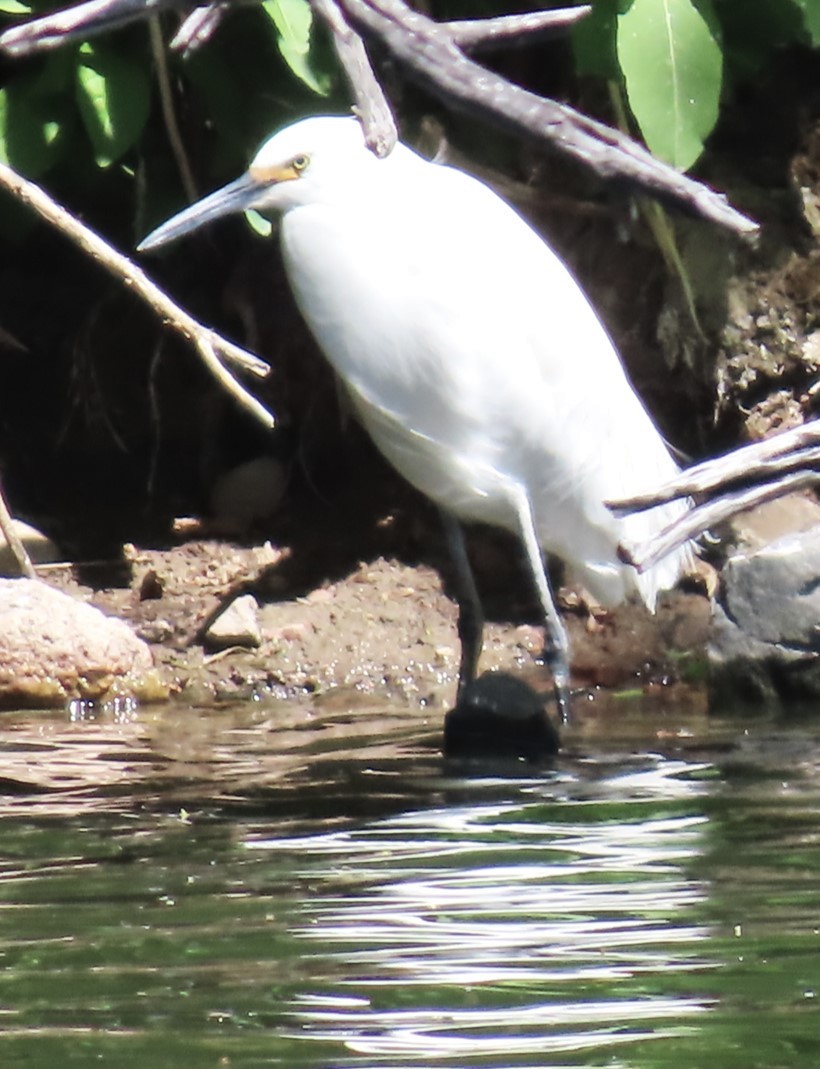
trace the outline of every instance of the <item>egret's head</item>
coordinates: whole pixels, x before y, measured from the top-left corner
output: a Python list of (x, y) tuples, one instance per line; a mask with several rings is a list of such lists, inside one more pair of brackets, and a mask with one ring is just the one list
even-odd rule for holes
[(197, 229), (203, 224), (226, 215), (254, 209), (264, 212), (282, 212), (298, 206), (337, 199), (351, 186), (360, 188), (371, 168), (378, 167), (381, 161), (366, 148), (362, 131), (357, 119), (342, 117), (313, 117), (298, 122), (278, 132), (261, 146), (245, 175), (176, 215), (152, 232), (138, 247), (141, 252), (156, 248)]

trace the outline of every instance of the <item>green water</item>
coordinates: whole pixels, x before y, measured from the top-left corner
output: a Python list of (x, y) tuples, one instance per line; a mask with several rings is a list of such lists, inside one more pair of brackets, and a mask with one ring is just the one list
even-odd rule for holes
[(820, 727), (811, 722), (749, 723), (638, 709), (603, 723), (582, 716), (554, 770), (484, 769), (469, 777), (442, 764), (437, 719), (371, 709), (348, 713), (273, 707), (219, 713), (173, 710), (79, 718), (31, 714), (5, 717), (0, 738), (0, 1067), (60, 1069), (64, 1066), (193, 1067), (508, 1067), (571, 1066), (745, 1069), (820, 1066)]

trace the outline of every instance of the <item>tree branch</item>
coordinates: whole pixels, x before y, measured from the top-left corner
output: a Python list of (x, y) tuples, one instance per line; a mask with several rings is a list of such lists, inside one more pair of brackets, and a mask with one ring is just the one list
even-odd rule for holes
[(397, 131), (390, 107), (372, 68), (362, 38), (352, 29), (334, 0), (311, 0), (313, 9), (329, 27), (337, 54), (345, 72), (354, 96), (356, 112), (362, 124), (368, 146), (380, 158), (387, 156), (392, 150), (397, 140)]
[(513, 15), (452, 21), (443, 24), (453, 41), (459, 48), (467, 51), (493, 48), (497, 46), (526, 45), (536, 39), (555, 35), (566, 30), (589, 14), (592, 9), (590, 5), (580, 5), (575, 7), (531, 12)]
[(760, 484), (730, 492), (693, 507), (651, 539), (636, 546), (621, 545), (620, 550), (621, 558), (642, 572), (648, 570), (675, 549), (732, 516), (766, 502), (815, 484), (820, 478), (819, 471), (798, 470), (783, 476), (771, 482)]
[(223, 359), (258, 377), (265, 377), (270, 369), (263, 361), (204, 326), (183, 311), (129, 259), (114, 249), (92, 230), (85, 226), (38, 187), (4, 164), (0, 164), (0, 185), (63, 233), (76, 245), (150, 305), (163, 321), (193, 343), (206, 366), (236, 401), (267, 427), (274, 426), (274, 418), (261, 403), (240, 384), (222, 364)]
[(23, 56), (33, 52), (53, 49), (73, 39), (82, 39), (123, 26), (167, 7), (177, 6), (177, 0), (88, 0), (82, 3), (8, 28), (0, 36), (0, 47), (11, 56)]
[(542, 97), (513, 84), (464, 55), (445, 24), (439, 24), (407, 7), (402, 0), (337, 0), (351, 24), (361, 32), (380, 41), (405, 69), (408, 75), (451, 105), (476, 113), (517, 134), (552, 143), (554, 147), (578, 159), (605, 180), (623, 179), (662, 199), (747, 237), (756, 234), (758, 225), (731, 207), (723, 196), (660, 161), (627, 136), (554, 101)]
[(622, 558), (643, 572), (680, 545), (736, 514), (794, 491), (814, 485), (820, 481), (820, 420), (816, 419), (765, 440), (748, 445), (689, 468), (653, 491), (616, 502), (607, 502), (608, 507), (618, 516), (641, 511), (682, 498), (699, 498), (698, 503), (650, 540), (638, 546), (622, 546)]
[(712, 494), (721, 491), (731, 484), (742, 480), (747, 483), (764, 479), (771, 473), (778, 475), (791, 468), (817, 464), (815, 447), (820, 446), (820, 419), (815, 419), (759, 442), (744, 446), (722, 456), (705, 461), (685, 470), (653, 491), (608, 504), (617, 515), (640, 511), (684, 497)]

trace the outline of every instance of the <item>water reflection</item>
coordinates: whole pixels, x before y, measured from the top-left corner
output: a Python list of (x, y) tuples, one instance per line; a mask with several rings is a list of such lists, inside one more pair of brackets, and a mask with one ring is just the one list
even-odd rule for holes
[(107, 1064), (149, 1069), (189, 1066), (390, 1069), (413, 1066), (493, 1069), (580, 1065), (640, 1069), (802, 1069), (820, 1062), (815, 1010), (820, 983), (820, 750), (813, 725), (779, 727), (687, 721), (629, 714), (614, 732), (583, 722), (552, 772), (460, 777), (437, 756), (438, 727), (409, 715), (264, 707), (201, 715), (136, 714), (94, 721), (13, 716), (0, 740), (6, 789), (0, 793), (0, 1065), (30, 1069)]
[[(667, 994), (663, 982), (665, 971), (704, 970), (712, 965), (700, 948), (711, 932), (694, 917), (706, 894), (699, 881), (685, 875), (685, 865), (702, 852), (705, 820), (699, 802), (708, 789), (687, 763), (649, 759), (651, 766), (606, 778), (605, 800), (592, 800), (590, 785), (566, 775), (515, 785), (512, 800), (454, 804), (374, 821), (365, 827), (291, 839), (256, 839), (248, 848), (291, 855), (318, 891), (303, 906), (304, 921), (294, 931), (333, 965), (333, 983), (325, 990), (299, 995), (294, 1011), (303, 1037), (342, 1041), (351, 1052), (415, 1061), (426, 1058), (479, 1065), (502, 1054), (508, 1065), (540, 1053), (579, 1052), (677, 1034), (710, 1000)], [(499, 783), (449, 784), (452, 794), (497, 792)], [(568, 805), (568, 798), (580, 789), (587, 798)]]

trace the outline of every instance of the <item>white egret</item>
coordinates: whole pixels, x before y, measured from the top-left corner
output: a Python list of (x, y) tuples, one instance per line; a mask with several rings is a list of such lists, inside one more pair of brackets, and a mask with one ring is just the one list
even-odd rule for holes
[(521, 539), (546, 623), (545, 655), (551, 665), (559, 711), (566, 720), (569, 700), (568, 644), (543, 564), (542, 550), (563, 558), (590, 593), (604, 605), (615, 605), (634, 592), (653, 611), (659, 591), (672, 586), (691, 563), (691, 548), (678, 549), (643, 575), (620, 561), (619, 545), (649, 538), (688, 506), (679, 502), (616, 520), (604, 503), (653, 488), (678, 470), (660, 435), (628, 381), (613, 344), (578, 284), (558, 256), (506, 202), (480, 181), (459, 170), (429, 162), (401, 143), (383, 160), (366, 149), (361, 129), (354, 118), (313, 116), (279, 131), (261, 147), (245, 175), (167, 221), (141, 243), (141, 250), (153, 249), (223, 215), (252, 209), (281, 216), (280, 239), (287, 275), (304, 318), (346, 388), (359, 417), (382, 453), (406, 479), (434, 501), (441, 509), (457, 572), (461, 655), (458, 694), (475, 677), (484, 623), (459, 521), (479, 521), (512, 531)]

